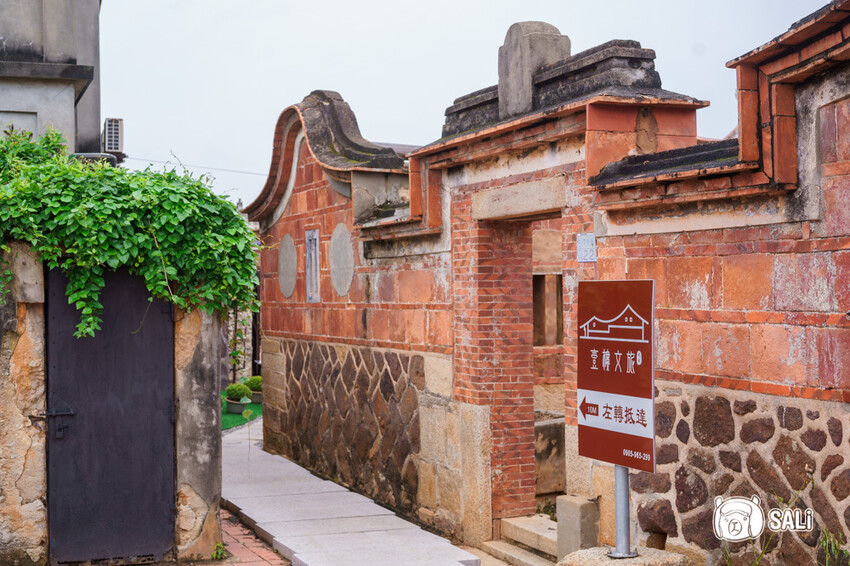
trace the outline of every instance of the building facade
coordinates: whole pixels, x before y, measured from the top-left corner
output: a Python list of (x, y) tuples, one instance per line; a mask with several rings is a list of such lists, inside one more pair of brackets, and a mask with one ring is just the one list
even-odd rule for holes
[[(767, 509), (789, 501), (814, 511), (815, 531), (777, 535), (764, 543), (776, 560), (810, 562), (822, 535), (850, 532), (850, 470), (847, 466), (850, 329), (846, 274), (850, 218), (846, 213), (850, 24), (850, 2), (833, 2), (767, 44), (729, 63), (738, 75), (739, 138), (708, 142), (696, 138), (696, 111), (708, 103), (662, 89), (652, 51), (633, 41), (612, 41), (573, 56), (568, 39), (546, 23), (528, 22), (512, 26), (499, 53), (499, 84), (459, 98), (447, 110), (442, 139), (421, 148), (395, 147), (363, 141), (349, 107), (336, 93), (317, 91), (280, 114), (270, 175), (261, 195), (245, 211), (262, 226), (262, 309), (265, 445), (473, 545), (499, 536), (500, 519), (532, 514), (540, 496), (535, 423), (553, 412), (563, 415), (563, 492), (599, 498), (599, 543), (613, 543), (613, 467), (576, 455), (577, 282), (590, 279), (653, 279), (656, 283), (656, 431), (658, 474), (632, 474), (635, 540), (715, 561), (722, 553), (711, 527), (715, 496), (758, 495)], [(743, 555), (751, 549), (732, 545), (731, 552)]]
[(3, 39), (0, 55), (0, 127), (5, 130), (9, 125), (41, 135), (49, 126), (60, 131), (68, 142), (69, 150), (78, 153), (101, 153), (100, 120), (99, 48), (99, 0), (10, 0), (0, 4), (0, 35)]

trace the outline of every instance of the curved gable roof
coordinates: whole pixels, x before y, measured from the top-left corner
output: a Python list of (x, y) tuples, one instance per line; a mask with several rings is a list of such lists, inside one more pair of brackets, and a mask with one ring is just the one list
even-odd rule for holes
[(362, 137), (354, 114), (349, 106), (336, 91), (315, 90), (300, 102), (287, 108), (280, 114), (275, 129), (272, 158), (268, 178), (259, 196), (242, 210), (253, 221), (261, 220), (273, 212), (283, 197), (292, 169), (292, 162), (296, 155), (296, 138), (302, 130), (312, 153), (325, 171), (345, 174), (352, 170), (388, 170), (401, 172), (405, 160), (391, 148), (370, 142)]

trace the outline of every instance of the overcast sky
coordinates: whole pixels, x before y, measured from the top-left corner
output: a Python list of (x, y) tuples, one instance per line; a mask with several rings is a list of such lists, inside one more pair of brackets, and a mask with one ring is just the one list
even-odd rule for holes
[(247, 205), (259, 194), (269, 169), (274, 126), (281, 111), (316, 89), (337, 90), (353, 109), (364, 137), (373, 141), (423, 145), (440, 137), (445, 108), (461, 95), (497, 83), (498, 50), (510, 25), (516, 21), (545, 20), (571, 38), (573, 54), (612, 39), (633, 39), (656, 51), (656, 65), (664, 88), (712, 102), (697, 113), (699, 135), (722, 138), (736, 125), (735, 74), (725, 63), (780, 34), (794, 22), (823, 6), (826, 0), (641, 0), (525, 0), (344, 1), (258, 0), (106, 0), (100, 14), (102, 117), (124, 118), (124, 150), (129, 156), (127, 167), (143, 168), (152, 162), (182, 163), (193, 172), (213, 175), (215, 190)]

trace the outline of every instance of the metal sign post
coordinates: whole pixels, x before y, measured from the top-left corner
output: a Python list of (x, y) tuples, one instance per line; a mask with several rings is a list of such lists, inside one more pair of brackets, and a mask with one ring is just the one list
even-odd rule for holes
[(637, 556), (630, 544), (629, 489), (629, 468), (655, 472), (654, 381), (654, 281), (580, 281), (578, 291), (578, 359), (577, 386), (579, 455), (615, 464), (616, 550), (608, 553), (611, 558), (624, 558)]
[(637, 553), (631, 548), (630, 541), (629, 484), (629, 468), (619, 465), (615, 465), (615, 516), (616, 538), (616, 550), (608, 553), (608, 556), (615, 558), (627, 558), (636, 557)]

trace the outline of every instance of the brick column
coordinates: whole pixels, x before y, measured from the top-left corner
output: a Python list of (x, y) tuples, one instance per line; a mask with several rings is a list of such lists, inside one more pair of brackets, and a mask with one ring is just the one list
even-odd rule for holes
[(468, 220), (469, 196), (460, 196), (453, 204), (453, 244), (452, 248), (454, 303), (454, 399), (469, 403), (490, 406), (492, 515), (494, 519), (532, 514), (535, 510), (535, 486), (532, 321), (532, 231), (530, 222), (480, 222)]

